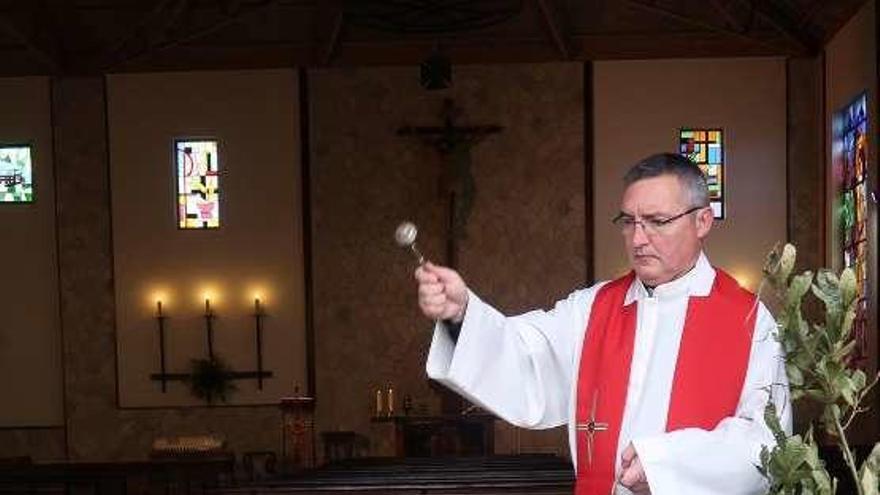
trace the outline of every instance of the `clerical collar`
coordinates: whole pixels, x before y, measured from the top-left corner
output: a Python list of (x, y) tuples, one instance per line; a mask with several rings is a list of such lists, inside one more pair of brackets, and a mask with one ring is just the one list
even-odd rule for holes
[(701, 252), (693, 268), (683, 275), (674, 280), (655, 287), (648, 287), (639, 280), (635, 279), (628, 290), (623, 305), (627, 305), (638, 299), (652, 297), (667, 298), (681, 295), (694, 296), (709, 296), (716, 272), (709, 263), (704, 253)]

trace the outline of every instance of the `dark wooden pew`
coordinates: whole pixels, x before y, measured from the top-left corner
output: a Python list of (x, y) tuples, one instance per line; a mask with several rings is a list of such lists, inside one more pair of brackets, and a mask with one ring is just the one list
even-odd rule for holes
[(205, 458), (157, 459), (146, 461), (114, 462), (0, 463), (0, 494), (18, 495), (35, 494), (105, 495), (202, 494), (223, 484), (229, 484), (233, 477), (234, 457), (230, 456)]
[(541, 494), (568, 495), (572, 492), (573, 476), (570, 462), (552, 455), (437, 458), (375, 458), (355, 459), (334, 463), (294, 478), (281, 479), (213, 489), (207, 492), (216, 495), (249, 495), (310, 494), (333, 495), (367, 493), (372, 495), (459, 494), (492, 495)]

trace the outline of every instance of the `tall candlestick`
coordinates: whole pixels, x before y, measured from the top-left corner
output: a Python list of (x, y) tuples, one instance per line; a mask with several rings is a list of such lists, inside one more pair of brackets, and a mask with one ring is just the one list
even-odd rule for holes
[(211, 308), (210, 304), (210, 300), (207, 296), (205, 299), (205, 315), (204, 315), (206, 326), (206, 334), (207, 346), (208, 354), (209, 358), (213, 360), (214, 356), (213, 343), (213, 323), (214, 315)]
[(254, 301), (254, 310), (256, 347), (258, 389), (263, 390), (263, 374), (262, 341), (262, 321), (263, 315), (259, 297), (256, 297)]
[(389, 386), (387, 394), (387, 414), (390, 418), (394, 413), (394, 393), (393, 388)]
[(164, 394), (167, 390), (166, 362), (165, 351), (165, 327), (164, 322), (166, 318), (163, 313), (162, 308), (162, 301), (157, 299), (156, 304), (157, 310), (155, 319), (156, 318), (158, 324), (159, 342), (161, 389)]

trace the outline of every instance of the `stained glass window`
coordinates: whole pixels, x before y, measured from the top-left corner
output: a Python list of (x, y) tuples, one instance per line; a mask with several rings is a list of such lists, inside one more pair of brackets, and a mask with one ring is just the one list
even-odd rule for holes
[(31, 149), (29, 145), (22, 146), (0, 146), (0, 203), (29, 203), (34, 201)]
[(709, 192), (710, 205), (716, 219), (723, 219), (725, 215), (724, 176), (724, 164), (723, 131), (719, 129), (707, 129), (685, 128), (680, 130), (679, 137), (679, 153), (689, 158), (699, 166), (706, 176)]
[(182, 229), (218, 228), (220, 224), (219, 199), (219, 172), (218, 145), (217, 140), (175, 140), (178, 190), (178, 226)]
[(856, 275), (858, 296), (857, 310), (853, 325), (853, 336), (856, 341), (854, 356), (859, 361), (867, 356), (867, 254), (868, 245), (867, 238), (867, 101), (866, 94), (862, 94), (849, 105), (835, 114), (833, 151), (840, 180), (839, 213), (839, 231), (844, 265), (853, 269)]

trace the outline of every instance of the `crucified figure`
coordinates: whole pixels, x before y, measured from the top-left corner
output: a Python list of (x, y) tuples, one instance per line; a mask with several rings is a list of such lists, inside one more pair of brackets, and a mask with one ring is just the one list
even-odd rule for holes
[(453, 121), (462, 113), (460, 109), (456, 107), (452, 99), (446, 98), (443, 102), (442, 116), (443, 126), (405, 126), (398, 129), (398, 135), (417, 137), (437, 151), (448, 165), (444, 170), (442, 185), (442, 192), (449, 200), (449, 215), (447, 227), (447, 265), (455, 267), (457, 264), (457, 241), (466, 237), (467, 222), (472, 210), (476, 189), (471, 167), (471, 148), (487, 136), (501, 131), (502, 127), (495, 125), (467, 126), (456, 126)]

